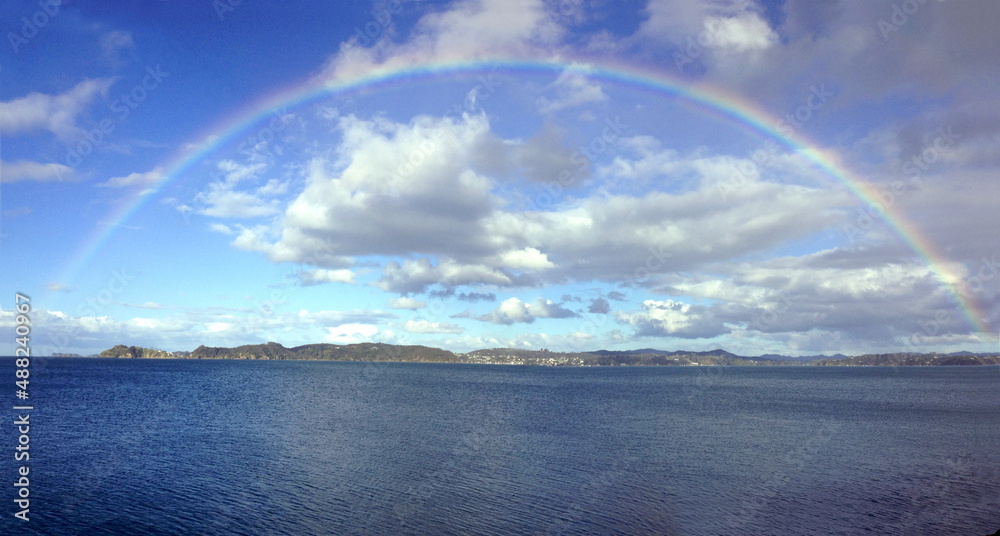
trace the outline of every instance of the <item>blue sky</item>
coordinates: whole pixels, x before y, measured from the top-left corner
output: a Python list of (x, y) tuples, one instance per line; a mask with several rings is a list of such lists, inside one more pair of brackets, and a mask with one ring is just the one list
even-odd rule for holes
[[(372, 341), (436, 346), (458, 351), (504, 346), (561, 350), (660, 348), (799, 355), (903, 351), (997, 351), (1000, 316), (997, 167), (1000, 156), (1000, 109), (994, 3), (700, 0), (425, 1), (280, 4), (280, 2), (3, 3), (5, 43), (0, 44), (0, 250), (4, 257), (0, 324), (12, 327), (14, 292), (32, 296), (35, 353), (94, 353), (119, 343), (177, 350), (277, 341), (285, 345)], [(727, 94), (771, 129), (798, 112), (793, 136), (842, 163), (843, 169), (883, 195), (883, 206), (871, 206), (820, 169), (798, 145), (748, 126), (736, 115), (621, 79), (624, 71), (707, 95)], [(460, 62), (477, 67), (397, 80), (283, 105), (274, 98), (300, 87), (342, 84), (401, 69)], [(933, 264), (882, 220), (883, 211), (899, 219), (936, 252)], [(238, 131), (227, 127), (257, 114)], [(13, 336), (0, 351), (13, 353)]]

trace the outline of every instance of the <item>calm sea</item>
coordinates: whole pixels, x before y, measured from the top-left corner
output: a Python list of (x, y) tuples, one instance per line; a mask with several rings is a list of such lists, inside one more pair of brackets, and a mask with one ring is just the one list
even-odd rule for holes
[[(565, 368), (472, 365), (73, 359), (33, 359), (30, 389), (30, 522), (14, 519), (16, 412), (9, 408), (0, 435), (4, 457), (2, 534), (162, 535), (459, 534), (676, 534), (680, 535), (807, 534), (993, 534), (1000, 526), (1000, 367), (874, 368), (761, 367)], [(15, 390), (12, 359), (4, 358), (2, 372), (12, 401)]]

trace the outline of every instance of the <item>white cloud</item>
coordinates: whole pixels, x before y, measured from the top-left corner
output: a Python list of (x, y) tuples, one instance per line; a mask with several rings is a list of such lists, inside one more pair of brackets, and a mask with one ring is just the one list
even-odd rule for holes
[(476, 318), (480, 320), (497, 324), (508, 325), (516, 323), (532, 323), (537, 318), (566, 318), (579, 316), (578, 314), (544, 298), (539, 298), (533, 303), (523, 302), (515, 297), (503, 301), (494, 311)]
[(390, 308), (397, 309), (401, 309), (416, 310), (424, 308), (427, 305), (425, 301), (420, 301), (410, 297), (402, 296), (404, 297), (393, 298), (388, 301)]
[(324, 337), (324, 341), (339, 344), (346, 344), (372, 341), (374, 336), (379, 332), (378, 326), (371, 324), (351, 323), (333, 327), (327, 327), (328, 334)]
[[(947, 319), (940, 326), (941, 333), (967, 333), (972, 327), (954, 311), (954, 303), (933, 269), (914, 260), (904, 262), (880, 260), (877, 252), (834, 249), (798, 257), (784, 257), (756, 263), (742, 263), (716, 266), (712, 271), (724, 274), (724, 278), (708, 276), (665, 276), (656, 290), (663, 293), (713, 301), (711, 306), (692, 306), (684, 311), (688, 325), (666, 323), (667, 314), (619, 314), (620, 319), (637, 327), (640, 333), (672, 333), (671, 329), (679, 330), (678, 337), (696, 334), (728, 332), (736, 333), (743, 329), (765, 336), (786, 335), (814, 330), (850, 338), (857, 344), (886, 344), (886, 340), (900, 342), (922, 331), (920, 322), (942, 313)], [(961, 278), (966, 272), (961, 264), (943, 267)]]
[(641, 336), (651, 336), (655, 337), (670, 336), (689, 338), (703, 338), (712, 337), (729, 331), (716, 324), (709, 318), (704, 317), (704, 307), (696, 306), (686, 303), (667, 299), (661, 301), (649, 299), (642, 302), (643, 309), (636, 312), (615, 312), (615, 318), (619, 321), (636, 327), (636, 335)]
[(582, 66), (574, 64), (571, 70), (563, 71), (556, 80), (547, 87), (546, 91), (554, 94), (552, 98), (541, 96), (537, 102), (542, 113), (552, 113), (560, 110), (585, 104), (606, 101), (608, 98), (599, 84), (592, 81), (584, 74), (578, 71)]
[[(772, 154), (762, 166), (746, 159), (695, 153), (684, 157), (648, 138), (624, 138), (622, 154), (598, 172), (605, 180), (601, 194), (578, 200), (561, 210), (509, 212), (495, 191), (505, 179), (482, 169), (506, 170), (519, 158), (520, 143), (502, 141), (491, 133), (486, 116), (465, 116), (461, 119), (418, 117), (406, 125), (379, 118), (367, 121), (350, 116), (340, 118), (343, 141), (336, 161), (314, 159), (305, 169), (307, 187), (288, 205), (283, 217), (271, 226), (244, 227), (232, 244), (242, 249), (264, 252), (273, 262), (297, 262), (324, 268), (347, 268), (360, 256), (386, 256), (404, 259), (387, 262), (374, 286), (398, 294), (420, 293), (437, 284), (450, 290), (458, 286), (536, 287), (544, 281), (587, 280), (619, 281), (645, 278), (653, 272), (687, 271), (701, 265), (770, 249), (842, 222), (842, 209), (854, 202), (843, 193), (831, 193), (808, 164), (782, 154)], [(257, 207), (253, 215), (269, 215), (276, 205), (253, 198), (240, 205), (240, 210)], [(489, 164), (483, 162), (483, 147), (491, 155)]]
[(463, 285), (488, 285), (507, 286), (514, 283), (514, 277), (500, 270), (477, 264), (462, 264), (449, 259), (442, 260), (435, 266), (426, 257), (415, 260), (405, 260), (401, 265), (395, 261), (391, 261), (384, 266), (382, 277), (374, 283), (380, 289), (397, 293), (424, 292), (429, 285), (439, 284), (449, 288)]
[(209, 184), (207, 191), (199, 193), (195, 198), (195, 202), (203, 206), (198, 212), (205, 215), (221, 218), (254, 218), (272, 215), (279, 212), (279, 204), (277, 200), (265, 201), (254, 194), (248, 192), (234, 190), (233, 184), (229, 182), (215, 182)]
[(338, 53), (329, 60), (323, 76), (333, 82), (350, 79), (366, 73), (434, 61), (469, 60), (514, 54), (529, 55), (533, 52), (543, 51), (557, 43), (563, 32), (561, 28), (549, 21), (545, 14), (543, 0), (461, 0), (440, 11), (432, 11), (419, 19), (406, 39), (400, 42), (392, 31), (384, 31), (376, 44), (370, 47), (356, 39), (342, 45)]
[(232, 323), (220, 322), (216, 322), (212, 323), (205, 324), (206, 329), (210, 332), (217, 333), (229, 330), (232, 326)]
[(50, 95), (34, 92), (20, 98), (0, 103), (0, 132), (8, 136), (31, 133), (40, 130), (48, 130), (64, 141), (71, 140), (81, 131), (76, 123), (79, 117), (90, 105), (99, 94), (106, 93), (114, 79), (89, 79), (81, 82), (71, 89), (59, 95)]
[(704, 27), (710, 37), (709, 46), (741, 52), (760, 50), (764, 50), (772, 46), (778, 41), (778, 37), (768, 24), (757, 13), (745, 12), (733, 17), (709, 17), (704, 20)]
[(10, 183), (22, 181), (35, 181), (39, 182), (60, 181), (73, 177), (75, 172), (71, 167), (56, 163), (41, 163), (21, 160), (13, 162), (0, 161), (0, 183)]
[(551, 183), (555, 181), (570, 187), (575, 184), (579, 185), (585, 179), (589, 177), (590, 163), (579, 150), (566, 147), (563, 141), (563, 132), (546, 122), (538, 133), (522, 143), (514, 143), (508, 142), (507, 146), (517, 167), (516, 172), (533, 181), (544, 183)]
[(658, 41), (675, 42), (703, 47), (722, 48), (743, 51), (765, 49), (777, 43), (777, 35), (760, 14), (758, 6), (754, 2), (747, 0), (649, 0), (646, 11), (648, 16), (636, 34)]
[(410, 319), (403, 325), (403, 330), (409, 333), (422, 334), (433, 334), (437, 333), (460, 334), (465, 330), (462, 327), (451, 323), (441, 322), (435, 322), (424, 320), (416, 320)]
[(248, 179), (257, 177), (261, 172), (265, 171), (267, 167), (267, 163), (258, 162), (250, 164), (241, 164), (232, 160), (223, 160), (217, 163), (217, 169), (225, 174), (225, 180), (232, 183), (239, 182)]
[(214, 232), (216, 232), (228, 235), (234, 234), (234, 232), (229, 226), (219, 223), (213, 223), (209, 225), (209, 229)]
[[(687, 270), (708, 263), (768, 249), (839, 223), (839, 214), (834, 208), (842, 199), (823, 190), (763, 183), (749, 183), (726, 196), (713, 186), (677, 195), (653, 192), (642, 198), (622, 196), (584, 200), (576, 209), (539, 214), (520, 224), (522, 232), (543, 250), (558, 268), (551, 271), (553, 277), (570, 276), (579, 279), (598, 279), (614, 281), (642, 279), (654, 273)], [(762, 203), (767, 203), (768, 211), (761, 212)]]
[(316, 270), (300, 271), (295, 273), (303, 286), (308, 286), (334, 282), (335, 283), (343, 283), (354, 284), (355, 273), (348, 269), (314, 269)]
[(499, 200), (490, 193), (492, 182), (474, 169), (481, 158), (480, 149), (497, 143), (484, 116), (467, 116), (459, 120), (417, 117), (408, 126), (383, 120), (363, 121), (351, 116), (340, 119), (344, 142), (339, 149), (340, 159), (335, 163), (317, 159), (308, 166), (307, 187), (288, 207), (284, 216), (280, 239), (274, 244), (257, 244), (274, 260), (298, 260), (306, 258), (318, 245), (342, 255), (376, 255), (412, 252), (458, 255), (468, 249), (482, 247), (482, 218), (489, 215)]
[(150, 171), (141, 173), (135, 172), (123, 177), (113, 177), (102, 183), (97, 186), (106, 187), (126, 187), (139, 185), (144, 186), (155, 184), (163, 179), (163, 170), (160, 166)]
[(535, 248), (530, 247), (518, 250), (506, 251), (499, 256), (498, 264), (505, 267), (513, 269), (540, 270), (545, 270), (556, 266), (549, 260), (546, 255)]
[(278, 179), (271, 179), (263, 186), (257, 189), (257, 194), (264, 196), (275, 196), (283, 194), (287, 192), (289, 185), (287, 181), (282, 181)]
[(395, 314), (378, 310), (363, 310), (359, 309), (343, 311), (333, 310), (311, 312), (303, 309), (292, 317), (279, 316), (274, 320), (281, 325), (298, 324), (313, 324), (327, 327), (345, 324), (374, 324), (383, 321), (397, 318)]

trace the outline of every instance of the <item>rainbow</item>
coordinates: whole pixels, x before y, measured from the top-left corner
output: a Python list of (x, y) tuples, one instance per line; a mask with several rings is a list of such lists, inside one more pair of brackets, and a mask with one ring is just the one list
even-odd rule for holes
[[(713, 86), (686, 81), (666, 74), (619, 64), (568, 61), (514, 60), (502, 59), (439, 62), (378, 70), (343, 81), (331, 83), (316, 79), (288, 87), (248, 106), (233, 116), (208, 129), (200, 141), (179, 152), (163, 166), (160, 180), (148, 189), (123, 200), (104, 224), (82, 243), (56, 281), (69, 283), (118, 229), (165, 185), (183, 175), (216, 150), (236, 140), (257, 124), (275, 114), (330, 96), (339, 96), (436, 77), (464, 76), (492, 71), (558, 74), (568, 72), (630, 86), (658, 94), (672, 96), (755, 134), (772, 139), (782, 146), (805, 157), (825, 174), (867, 206), (881, 206), (876, 189), (848, 169), (833, 152), (825, 151), (814, 142), (748, 100)], [(984, 322), (985, 316), (973, 299), (964, 292), (961, 281), (948, 267), (950, 263), (912, 223), (889, 207), (881, 212), (882, 219), (927, 265), (945, 287), (973, 330), (989, 336), (992, 332)]]

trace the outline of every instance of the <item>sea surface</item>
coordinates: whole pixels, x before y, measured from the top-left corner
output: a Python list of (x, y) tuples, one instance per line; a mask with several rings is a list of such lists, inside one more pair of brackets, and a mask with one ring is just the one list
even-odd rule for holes
[(15, 520), (16, 441), (13, 359), (3, 357), (0, 375), (11, 379), (4, 395), (11, 401), (0, 429), (0, 448), (4, 450), (1, 534), (160, 535), (539, 534), (775, 535), (992, 534), (1000, 525), (1000, 367), (703, 367), (579, 368), (390, 363), (73, 359), (33, 359), (30, 389), (30, 522)]

